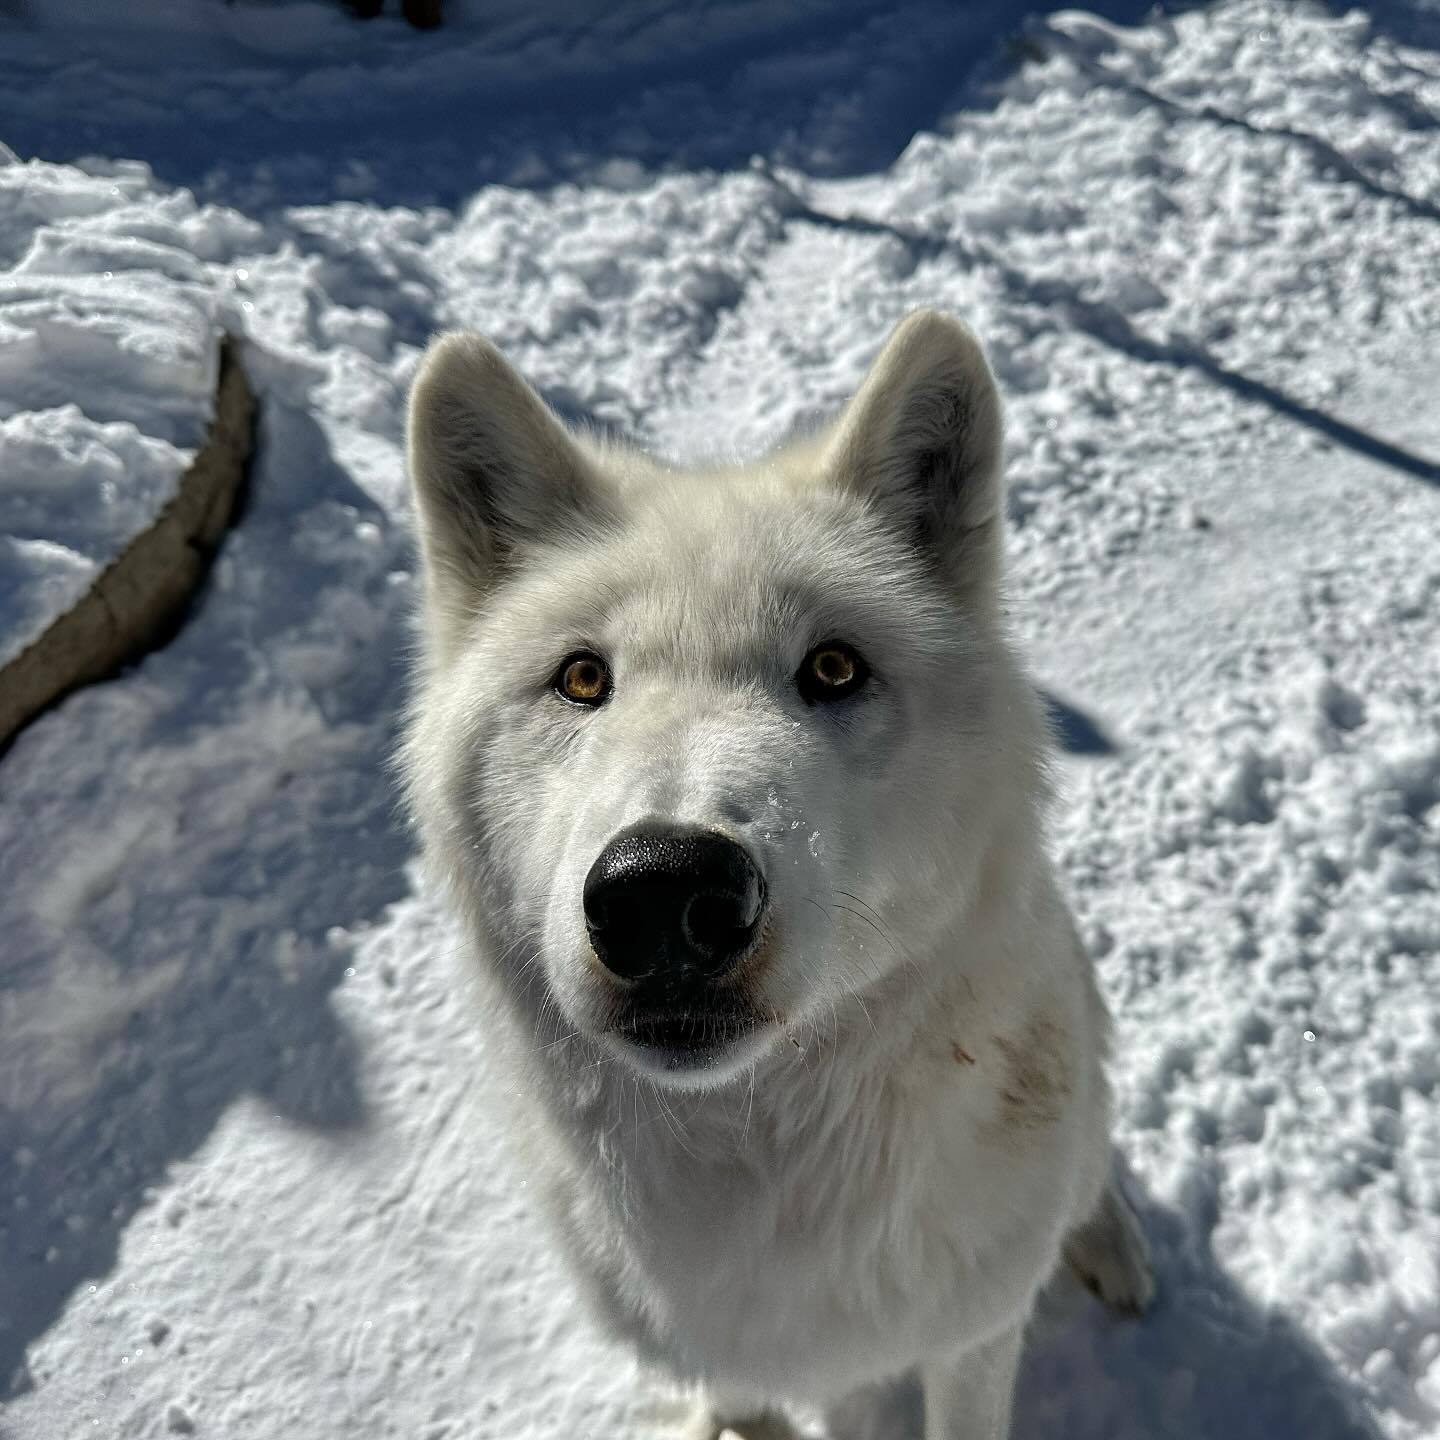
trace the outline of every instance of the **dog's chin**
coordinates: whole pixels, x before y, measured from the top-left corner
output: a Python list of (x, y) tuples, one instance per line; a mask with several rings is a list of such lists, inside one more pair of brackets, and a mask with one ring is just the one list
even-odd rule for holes
[(608, 1030), (603, 1037), (608, 1048), (628, 1067), (652, 1081), (679, 1090), (710, 1090), (719, 1088), (745, 1074), (775, 1044), (776, 1028), (761, 1019), (728, 1018), (721, 1023), (684, 1019), (648, 1020), (618, 1025)]

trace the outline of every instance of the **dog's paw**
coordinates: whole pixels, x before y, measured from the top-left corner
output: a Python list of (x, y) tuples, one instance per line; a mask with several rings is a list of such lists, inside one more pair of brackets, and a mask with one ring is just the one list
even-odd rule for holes
[(803, 1440), (801, 1433), (782, 1415), (773, 1411), (765, 1411), (746, 1417), (718, 1416), (710, 1405), (701, 1405), (694, 1411), (678, 1440)]
[(680, 1429), (676, 1431), (675, 1440), (721, 1440), (722, 1430), (708, 1406), (699, 1406), (687, 1419)]
[(1094, 1216), (1070, 1233), (1064, 1247), (1064, 1258), (1081, 1283), (1109, 1307), (1123, 1314), (1139, 1316), (1148, 1309), (1155, 1295), (1155, 1278), (1149, 1245), (1136, 1213), (1115, 1185), (1108, 1188)]
[(1073, 1272), (1088, 1290), (1109, 1307), (1123, 1314), (1138, 1316), (1147, 1310), (1154, 1298), (1155, 1284), (1152, 1266), (1145, 1246), (1145, 1252), (1135, 1253), (1131, 1252), (1078, 1256), (1068, 1250), (1066, 1258)]

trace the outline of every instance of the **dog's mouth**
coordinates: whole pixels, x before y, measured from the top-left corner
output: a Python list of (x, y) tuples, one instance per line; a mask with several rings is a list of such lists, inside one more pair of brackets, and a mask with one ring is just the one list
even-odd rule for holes
[(609, 1032), (647, 1068), (674, 1074), (715, 1068), (741, 1044), (762, 1029), (761, 1017), (740, 1011), (705, 1009), (681, 1009), (632, 1013), (619, 1017)]

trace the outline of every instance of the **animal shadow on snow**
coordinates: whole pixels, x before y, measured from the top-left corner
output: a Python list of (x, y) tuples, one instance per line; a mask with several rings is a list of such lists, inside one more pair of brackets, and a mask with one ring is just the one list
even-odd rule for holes
[[(384, 517), (335, 462), (303, 403), (266, 402), (243, 523), (226, 538), (216, 568), (179, 634), (119, 681), (82, 690), (20, 737), (0, 766), (0, 806), (33, 816), (27, 835), (0, 845), (0, 1002), (0, 1275), (0, 1399), (30, 1387), (25, 1347), (46, 1332), (82, 1283), (104, 1282), (128, 1223), (174, 1164), (195, 1153), (234, 1101), (249, 1094), (285, 1123), (344, 1139), (365, 1125), (357, 1048), (329, 1000), (351, 960), (347, 941), (326, 931), (371, 920), (405, 891), (402, 868), (412, 849), (396, 817), (386, 767), (408, 630), (406, 588), (393, 583), (399, 541), (373, 538)], [(58, 907), (31, 897), (64, 894)]]
[[(1287, 1318), (1249, 1298), (1212, 1255), (1204, 1231), (1215, 1219), (1189, 1220), (1142, 1197), (1132, 1179), (1129, 1185), (1153, 1248), (1159, 1292), (1150, 1311), (1140, 1319), (1115, 1317), (1063, 1270), (1044, 1293), (1032, 1325), (1016, 1393), (1013, 1440), (1298, 1440), (1379, 1440), (1379, 1433), (1348, 1383), (1308, 1336)], [(917, 1384), (906, 1380), (831, 1421), (830, 1440), (917, 1440), (923, 1433), (923, 1402)]]

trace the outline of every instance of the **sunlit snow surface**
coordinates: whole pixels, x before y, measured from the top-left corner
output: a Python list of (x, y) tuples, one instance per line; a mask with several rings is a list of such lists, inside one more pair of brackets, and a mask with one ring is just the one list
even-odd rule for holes
[(156, 196), (144, 167), (91, 165), (88, 172), (21, 164), (0, 147), (0, 361), (0, 664), (20, 651), (83, 594), (96, 574), (157, 517), (201, 441), (209, 417), (218, 351), (216, 297), (208, 268), (192, 251), (202, 236), (180, 232), (180, 245), (163, 242), (165, 204)]
[[(947, 7), (784, 6), (620, 7), (546, 31), (537, 6), (454, 4), (451, 29), (420, 38), (391, 18), (361, 27), (328, 5), (146, 1), (123, 32), (79, 0), (0, 8), (0, 140), (59, 162), (98, 153), (156, 168), (25, 164), (20, 190), (70, 204), (53, 251), (70, 306), (127, 254), (182, 282), (200, 310), (241, 331), (264, 414), (251, 498), (198, 611), (174, 643), (119, 682), (77, 695), (26, 733), (0, 765), (0, 1371), (16, 1373), (0, 1432), (30, 1440), (87, 1435), (541, 1440), (666, 1434), (674, 1404), (589, 1332), (499, 1137), (507, 1082), (489, 1069), (458, 933), (413, 870), (387, 774), (413, 598), (400, 460), (404, 393), (426, 334), (462, 322), (490, 332), (561, 408), (680, 455), (752, 451), (840, 401), (898, 315), (922, 302), (962, 312), (988, 342), (1009, 405), (1013, 616), (1070, 744), (1054, 842), (1117, 1017), (1118, 1131), (1157, 1251), (1162, 1296), (1151, 1318), (1120, 1324), (1062, 1280), (1037, 1319), (1018, 1401), (1017, 1436), (1255, 1440), (1432, 1437), (1440, 1427), (1440, 295), (1440, 24), (1422, 5), (1338, 16), (1317, 8), (1224, 2), (1118, 29), (1072, 12), (945, 30)], [(0, 379), (0, 421), (69, 455), (120, 442), (129, 402), (115, 370), (79, 352)], [(127, 225), (82, 198), (123, 172)], [(139, 451), (116, 466), (116, 503), (148, 473)], [(736, 64), (720, 81), (697, 58), (707, 38)], [(897, 114), (923, 133), (887, 146)]]

